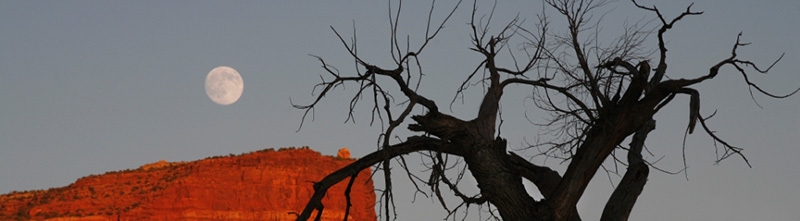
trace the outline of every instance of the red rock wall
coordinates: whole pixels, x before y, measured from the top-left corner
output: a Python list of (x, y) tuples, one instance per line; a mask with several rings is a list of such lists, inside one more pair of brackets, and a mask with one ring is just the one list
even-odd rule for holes
[[(108, 220), (294, 220), (313, 193), (313, 182), (321, 180), (327, 174), (348, 164), (354, 160), (322, 156), (318, 152), (305, 148), (275, 151), (270, 149), (237, 156), (217, 157), (186, 163), (159, 162), (145, 165), (135, 170), (113, 172), (81, 178), (69, 186), (42, 191), (32, 191), (0, 195), (0, 220), (83, 220), (87, 221)], [(375, 195), (369, 169), (361, 172), (353, 185), (350, 216), (349, 220), (375, 220)], [(323, 202), (325, 206), (322, 220), (342, 220), (346, 204), (344, 193), (347, 184), (346, 180), (330, 189)]]

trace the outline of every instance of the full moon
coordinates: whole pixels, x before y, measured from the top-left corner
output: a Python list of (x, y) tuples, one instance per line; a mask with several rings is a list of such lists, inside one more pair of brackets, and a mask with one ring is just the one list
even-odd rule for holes
[(233, 68), (226, 66), (220, 66), (213, 69), (207, 74), (205, 82), (205, 91), (209, 98), (214, 102), (221, 105), (229, 105), (237, 101), (241, 97), (243, 90), (243, 80), (240, 74)]

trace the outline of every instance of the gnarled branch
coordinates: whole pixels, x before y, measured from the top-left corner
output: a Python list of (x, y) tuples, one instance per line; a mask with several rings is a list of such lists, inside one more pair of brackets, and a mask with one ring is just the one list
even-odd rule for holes
[(455, 146), (446, 142), (433, 138), (414, 136), (416, 137), (409, 137), (405, 142), (381, 149), (369, 154), (346, 166), (328, 175), (320, 181), (314, 184), (314, 193), (304, 209), (296, 220), (307, 220), (315, 209), (319, 209), (322, 205), (321, 201), (329, 188), (346, 178), (354, 175), (371, 166), (389, 159), (414, 152), (426, 150), (440, 152), (455, 155), (462, 155), (461, 151)]

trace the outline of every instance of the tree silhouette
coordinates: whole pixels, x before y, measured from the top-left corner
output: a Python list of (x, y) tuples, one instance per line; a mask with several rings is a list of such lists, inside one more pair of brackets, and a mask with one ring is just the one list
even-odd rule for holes
[[(331, 28), (355, 62), (357, 68), (348, 74), (344, 74), (320, 57), (316, 56), (325, 73), (321, 82), (314, 87), (315, 100), (307, 105), (293, 105), (304, 110), (303, 121), (330, 91), (346, 84), (357, 85), (357, 91), (350, 101), (349, 120), (354, 116), (354, 108), (362, 101), (371, 102), (372, 121), (380, 123), (379, 149), (314, 183), (315, 193), (297, 220), (305, 220), (311, 217), (316, 209), (318, 218), (324, 208), (321, 201), (330, 186), (349, 178), (350, 186), (359, 171), (373, 166), (382, 171), (385, 184), (381, 197), (383, 209), (389, 212), (392, 198), (391, 160), (395, 158), (418, 190), (421, 184), (426, 185), (450, 214), (467, 204), (491, 204), (503, 220), (580, 220), (576, 207), (588, 184), (604, 162), (612, 160), (628, 167), (606, 204), (600, 220), (626, 220), (647, 180), (651, 164), (641, 157), (647, 135), (656, 127), (654, 116), (677, 96), (689, 96), (689, 122), (686, 133), (693, 134), (699, 122), (700, 130), (718, 143), (719, 161), (735, 155), (750, 163), (739, 148), (720, 138), (705, 121), (714, 115), (703, 116), (700, 112), (700, 92), (691, 87), (717, 77), (722, 66), (732, 66), (744, 80), (750, 93), (759, 93), (775, 98), (785, 98), (798, 91), (782, 95), (769, 93), (748, 79), (750, 72), (766, 73), (780, 58), (765, 68), (737, 56), (737, 51), (748, 44), (741, 40), (741, 33), (736, 37), (729, 57), (712, 65), (708, 72), (693, 78), (669, 78), (665, 34), (682, 19), (704, 13), (692, 9), (692, 4), (674, 18), (668, 18), (655, 6), (649, 7), (631, 1), (639, 9), (655, 14), (658, 27), (651, 31), (635, 25), (625, 26), (622, 34), (610, 44), (600, 44), (593, 37), (602, 18), (595, 18), (593, 12), (608, 2), (600, 0), (591, 1), (544, 0), (545, 5), (566, 21), (566, 33), (552, 31), (550, 18), (542, 13), (533, 26), (525, 26), (519, 16), (497, 31), (491, 32), (488, 25), (496, 12), (479, 13), (477, 3), (473, 3), (469, 25), (472, 45), (468, 48), (483, 57), (482, 61), (474, 65), (473, 72), (467, 73), (450, 104), (463, 97), (466, 90), (476, 87), (482, 88), (482, 100), (473, 119), (462, 119), (443, 112), (439, 103), (418, 92), (424, 72), (420, 59), (426, 48), (437, 36), (461, 4), (447, 10), (443, 19), (433, 21), (435, 1), (428, 15), (424, 40), (415, 47), (398, 35), (400, 7), (389, 8), (391, 55), (395, 65), (388, 67), (377, 66), (358, 54), (355, 32), (349, 42), (336, 29)], [(546, 156), (560, 159), (569, 164), (562, 175), (549, 167), (537, 165), (507, 149), (506, 140), (499, 136), (500, 99), (511, 85), (532, 88), (535, 107), (549, 116), (541, 125), (555, 139), (532, 144)], [(409, 170), (403, 155), (419, 152), (429, 161), (425, 175)], [(467, 170), (476, 182), (481, 194), (470, 196), (459, 190), (459, 182)], [(447, 207), (441, 189), (449, 189), (462, 201), (456, 208)], [(527, 193), (522, 182), (525, 178), (538, 188), (544, 199), (536, 200)], [(658, 47), (649, 53), (645, 42), (652, 37), (654, 32)], [(404, 127), (417, 134), (400, 139), (396, 129)], [(625, 160), (612, 155), (615, 150), (628, 152)], [(456, 170), (456, 178), (446, 171)]]

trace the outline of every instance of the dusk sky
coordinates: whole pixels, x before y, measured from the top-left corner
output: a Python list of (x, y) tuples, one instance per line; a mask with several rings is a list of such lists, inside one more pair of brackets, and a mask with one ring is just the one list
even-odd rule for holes
[[(359, 53), (375, 65), (393, 65), (389, 51), (388, 3), (382, 1), (112, 1), (0, 1), (0, 193), (66, 186), (83, 176), (133, 168), (156, 161), (191, 161), (219, 155), (238, 154), (269, 148), (308, 146), (326, 155), (335, 155), (338, 149), (347, 146), (356, 158), (375, 150), (380, 125), (370, 126), (368, 100), (359, 107), (355, 122), (346, 123), (348, 102), (358, 85), (349, 85), (326, 98), (297, 133), (303, 111), (292, 108), (291, 102), (304, 105), (313, 101), (312, 88), (324, 73), (319, 62), (308, 54), (319, 55), (343, 73), (353, 73), (353, 62), (329, 26), (333, 26), (349, 40), (356, 25)], [(650, 178), (633, 211), (631, 220), (800, 220), (800, 95), (778, 100), (753, 92), (754, 102), (741, 75), (728, 66), (717, 78), (694, 87), (701, 92), (701, 113), (704, 117), (718, 111), (708, 122), (718, 136), (743, 149), (752, 169), (737, 155), (715, 165), (715, 148), (710, 136), (696, 132), (686, 138), (685, 153), (688, 172), (672, 175), (651, 169)], [(787, 94), (800, 86), (800, 2), (789, 0), (761, 1), (737, 0), (697, 0), (692, 8), (705, 14), (683, 18), (667, 35), (669, 78), (693, 78), (707, 73), (711, 66), (729, 56), (738, 32), (743, 32), (742, 41), (753, 43), (738, 50), (740, 58), (749, 59), (765, 67), (786, 52), (782, 60), (766, 75), (751, 71), (748, 77), (770, 93)], [(436, 40), (419, 57), (426, 73), (419, 91), (444, 106), (450, 103), (458, 87), (480, 60), (480, 55), (470, 50), (469, 23), (471, 2), (464, 2)], [(688, 118), (688, 96), (679, 96), (656, 116), (657, 129), (648, 136), (646, 160), (673, 173), (683, 169), (682, 145)], [(548, 116), (525, 100), (531, 89), (520, 87), (507, 91), (502, 103), (504, 121), (499, 134), (508, 139), (509, 149), (530, 158), (537, 150), (521, 150), (527, 141), (536, 140), (539, 129), (523, 118), (541, 119)], [(204, 90), (205, 75), (217, 66), (230, 66), (243, 75), (244, 91), (238, 102), (225, 106), (211, 102)], [(659, 25), (654, 15), (637, 9), (628, 1), (618, 1), (596, 10), (594, 20), (605, 14), (599, 40), (609, 42), (626, 21)], [(625, 168), (620, 164), (620, 175), (599, 172), (578, 205), (584, 220), (597, 220), (607, 199)], [(419, 197), (412, 204), (412, 189), (397, 187), (395, 194), (400, 220), (437, 220), (447, 215), (435, 200)], [(423, 39), (429, 1), (406, 1), (400, 19), (402, 36), (409, 36), (413, 48)], [(517, 14), (532, 27), (543, 7), (540, 1), (498, 1), (494, 23), (496, 31)], [(479, 86), (464, 101), (453, 104), (452, 115), (473, 119), (479, 99)], [(679, 14), (693, 1), (640, 1), (643, 5), (657, 5), (668, 20)], [(538, 157), (532, 162), (555, 167), (563, 174), (566, 164)], [(440, 0), (434, 18), (440, 20), (454, 3)], [(564, 22), (550, 9), (551, 27), (563, 30)], [(395, 163), (396, 186), (408, 184)], [(492, 2), (480, 3), (479, 13), (488, 13)], [(651, 51), (658, 47), (649, 40)]]

